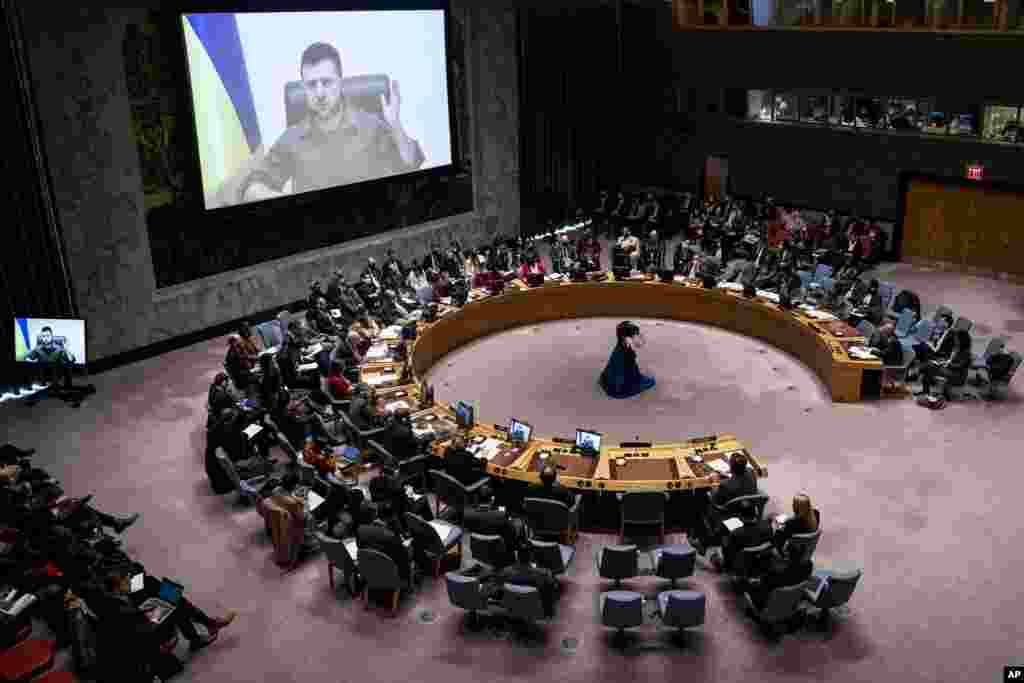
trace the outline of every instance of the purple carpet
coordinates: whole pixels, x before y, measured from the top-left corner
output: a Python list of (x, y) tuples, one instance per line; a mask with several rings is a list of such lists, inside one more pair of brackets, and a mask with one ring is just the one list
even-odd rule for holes
[[(328, 588), (326, 561), (317, 557), (282, 577), (256, 511), (210, 493), (202, 466), (206, 391), (224, 356), (224, 338), (94, 377), (99, 392), (78, 409), (51, 400), (30, 408), (17, 401), (0, 404), (0, 441), (39, 449), (37, 463), (52, 470), (72, 494), (94, 493), (97, 507), (115, 513), (142, 512), (141, 520), (124, 534), (126, 550), (141, 559), (152, 573), (181, 580), (192, 600), (214, 614), (231, 607), (242, 613), (217, 644), (187, 659), (183, 680), (506, 682), (526, 678), (566, 681), (666, 679), (674, 672), (699, 681), (812, 681), (995, 681), (1007, 664), (1024, 664), (1019, 647), (1024, 637), (1016, 579), (1024, 574), (1024, 545), (1018, 523), (1024, 430), (1019, 389), (1001, 404), (967, 400), (934, 413), (905, 400), (833, 406), (813, 373), (794, 358), (754, 340), (690, 324), (638, 320), (649, 342), (639, 353), (640, 368), (658, 379), (656, 388), (632, 400), (605, 399), (595, 382), (612, 348), (615, 319), (588, 319), (514, 330), (470, 345), (438, 363), (432, 374), (440, 400), (472, 399), (483, 419), (500, 422), (516, 416), (532, 423), (539, 435), (570, 435), (577, 426), (592, 427), (618, 439), (676, 440), (693, 433), (732, 431), (768, 463), (769, 513), (784, 511), (794, 492), (806, 491), (821, 511), (823, 535), (816, 556), (818, 566), (853, 561), (865, 570), (852, 601), (825, 633), (810, 627), (776, 641), (767, 639), (743, 613), (736, 593), (701, 561), (690, 585), (708, 595), (707, 624), (678, 642), (651, 620), (619, 650), (598, 623), (597, 600), (603, 585), (596, 575), (594, 553), (614, 537), (583, 533), (555, 617), (533, 641), (466, 629), (463, 612), (449, 605), (443, 580), (426, 579), (394, 620)], [(895, 266), (884, 269), (882, 278), (918, 290), (929, 312), (942, 302), (975, 321), (980, 346), (987, 335), (1024, 333), (1024, 289), (1006, 283)], [(664, 584), (649, 577), (634, 580), (631, 587), (652, 596)]]

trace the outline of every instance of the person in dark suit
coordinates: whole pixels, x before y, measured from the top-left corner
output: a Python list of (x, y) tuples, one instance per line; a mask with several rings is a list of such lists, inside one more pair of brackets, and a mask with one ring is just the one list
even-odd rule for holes
[(385, 472), (371, 480), (369, 484), (371, 499), (378, 507), (380, 517), (386, 521), (391, 528), (397, 530), (404, 535), (409, 535), (409, 530), (406, 523), (405, 512), (411, 512), (430, 522), (434, 518), (427, 497), (423, 496), (414, 501), (407, 494), (399, 478), (393, 474)]
[(723, 566), (727, 568), (733, 568), (739, 554), (746, 548), (756, 546), (771, 540), (773, 531), (769, 520), (759, 518), (752, 505), (741, 513), (741, 518), (743, 525), (727, 535), (723, 543)]
[(717, 489), (709, 496), (703, 492), (697, 497), (696, 522), (694, 527), (688, 534), (689, 543), (702, 555), (706, 548), (720, 544), (721, 519), (715, 508), (724, 506), (737, 497), (758, 494), (756, 478), (748, 466), (748, 457), (742, 452), (735, 452), (729, 458), (730, 476), (723, 480), (716, 474), (715, 478), (719, 483)]
[(932, 359), (921, 367), (922, 389), (914, 394), (917, 396), (930, 393), (932, 386), (938, 377), (944, 377), (947, 381), (947, 391), (950, 384), (962, 385), (966, 380), (973, 359), (971, 351), (972, 340), (968, 331), (960, 329), (953, 332), (955, 343), (955, 349), (947, 360)]
[(856, 302), (856, 307), (851, 317), (851, 324), (860, 319), (866, 319), (874, 325), (880, 325), (884, 314), (884, 309), (880, 293), (880, 285), (878, 280), (872, 279), (868, 285), (867, 292), (859, 302)]
[(869, 346), (877, 352), (885, 366), (898, 366), (903, 364), (903, 348), (895, 332), (895, 323), (887, 321), (879, 327), (874, 335), (869, 342)]
[(500, 562), (498, 566), (505, 566), (513, 564), (519, 551), (524, 534), (524, 528), (520, 520), (513, 520), (506, 512), (495, 508), (473, 507), (467, 507), (464, 514), (463, 527), (470, 533), (500, 536), (504, 541), (507, 554), (504, 562)]
[(392, 418), (388, 423), (387, 429), (378, 436), (377, 440), (400, 462), (415, 456), (419, 450), (419, 444), (413, 432), (410, 417), (410, 410), (403, 408), (395, 412)]
[(486, 475), (485, 469), (486, 465), (485, 461), (478, 459), (466, 449), (466, 440), (460, 435), (454, 438), (446, 450), (444, 461), (444, 471), (464, 485), (468, 486), (474, 484)]
[(820, 514), (818, 510), (813, 508), (809, 497), (805, 494), (799, 494), (793, 497), (792, 505), (793, 515), (787, 518), (780, 528), (773, 535), (772, 540), (775, 547), (780, 553), (784, 551), (786, 544), (793, 535), (816, 532), (820, 525)]
[(557, 473), (556, 468), (550, 465), (545, 465), (542, 469), (540, 476), (541, 484), (538, 486), (533, 486), (529, 487), (525, 497), (555, 500), (564, 504), (570, 508), (575, 502), (575, 496), (572, 491), (564, 487), (557, 483)]
[(354, 425), (361, 430), (373, 429), (379, 425), (380, 418), (377, 409), (377, 392), (371, 385), (360, 384), (356, 388), (355, 394), (349, 409), (349, 416)]
[(954, 320), (952, 314), (944, 313), (939, 319), (933, 329), (927, 342), (919, 343), (914, 345), (915, 355), (915, 364), (922, 365), (931, 360), (949, 358), (955, 349), (956, 336), (953, 330)]
[(410, 557), (399, 536), (386, 526), (377, 523), (359, 524), (356, 533), (357, 548), (367, 548), (379, 551), (386, 555), (394, 561), (398, 569), (399, 575), (403, 582), (409, 582), (411, 574), (411, 564)]
[(512, 565), (493, 575), (492, 596), (497, 597), (501, 592), (504, 584), (509, 584), (534, 587), (539, 591), (545, 614), (549, 618), (554, 616), (554, 607), (557, 599), (558, 587), (557, 580), (548, 572), (531, 567), (528, 562), (521, 559), (518, 563)]
[(813, 572), (813, 563), (810, 561), (787, 563), (772, 569), (755, 585), (748, 590), (752, 602), (758, 610), (763, 609), (772, 591), (777, 588), (799, 584), (807, 580)]

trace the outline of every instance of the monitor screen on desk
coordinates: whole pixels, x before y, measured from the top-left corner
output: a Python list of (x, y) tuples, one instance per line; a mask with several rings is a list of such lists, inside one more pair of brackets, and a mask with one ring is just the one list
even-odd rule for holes
[(532, 426), (516, 419), (512, 419), (508, 430), (510, 440), (521, 445), (525, 445), (529, 443), (532, 433)]
[(460, 401), (456, 406), (456, 422), (459, 428), (464, 429), (471, 429), (475, 423), (473, 407), (467, 403)]
[(576, 434), (576, 439), (575, 444), (578, 449), (597, 452), (600, 451), (602, 434), (589, 430), (577, 429)]
[(86, 344), (85, 321), (80, 319), (48, 319), (20, 317), (14, 319), (14, 358), (16, 362), (44, 365), (77, 366), (84, 366), (86, 362)]

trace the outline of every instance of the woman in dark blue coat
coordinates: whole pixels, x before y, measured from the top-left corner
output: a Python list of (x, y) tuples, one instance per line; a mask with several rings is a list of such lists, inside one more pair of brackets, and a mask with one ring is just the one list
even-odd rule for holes
[(598, 382), (611, 398), (626, 398), (637, 395), (655, 386), (655, 379), (640, 373), (632, 340), (640, 335), (639, 326), (629, 321), (625, 321), (616, 326), (617, 344)]

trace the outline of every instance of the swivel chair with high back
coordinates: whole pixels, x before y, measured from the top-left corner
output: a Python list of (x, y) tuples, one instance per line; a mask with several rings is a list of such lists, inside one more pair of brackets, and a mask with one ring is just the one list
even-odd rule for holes
[[(382, 114), (381, 95), (390, 100), (390, 79), (387, 75), (377, 74), (342, 78), (341, 91), (348, 104), (354, 107), (371, 113)], [(290, 127), (298, 124), (306, 118), (309, 112), (305, 89), (302, 81), (292, 81), (285, 84), (284, 93), (287, 124)]]

